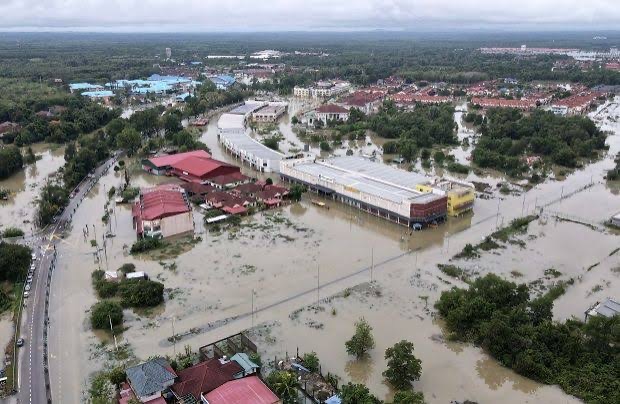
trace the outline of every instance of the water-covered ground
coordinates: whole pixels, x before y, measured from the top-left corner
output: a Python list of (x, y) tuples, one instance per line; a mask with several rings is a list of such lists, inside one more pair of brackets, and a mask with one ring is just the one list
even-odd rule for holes
[[(127, 249), (135, 240), (129, 206), (115, 206), (109, 230), (116, 236), (108, 240), (104, 262), (95, 262), (90, 238), (100, 239), (105, 229), (101, 219), (107, 191), (121, 182), (120, 174), (110, 171), (93, 189), (74, 216), (73, 227), (59, 248), (58, 266), (53, 281), (50, 315), (50, 361), (54, 401), (79, 403), (89, 375), (107, 362), (106, 351), (113, 346), (105, 333), (93, 333), (88, 322), (88, 308), (97, 301), (91, 286), (90, 273), (98, 268), (114, 270), (129, 261), (166, 285), (166, 304), (151, 311), (125, 311), (125, 332), (118, 336), (120, 344), (130, 343), (132, 353), (139, 358), (179, 352), (186, 343), (195, 348), (257, 324), (267, 324), (273, 338), (261, 338), (260, 349), (267, 358), (299, 350), (318, 352), (325, 369), (347, 380), (367, 383), (380, 397), (389, 397), (390, 391), (382, 379), (384, 349), (398, 340), (407, 338), (416, 344), (416, 353), (423, 361), (423, 377), (415, 386), (424, 392), (429, 402), (446, 402), (453, 399), (470, 399), (482, 402), (574, 402), (557, 388), (531, 382), (501, 367), (477, 348), (442, 341), (441, 328), (429, 310), (441, 291), (457, 283), (439, 272), (436, 265), (447, 261), (467, 243), (476, 243), (503, 223), (548, 204), (549, 209), (602, 222), (618, 207), (617, 189), (603, 182), (604, 171), (614, 165), (611, 158), (620, 148), (620, 127), (609, 119), (601, 117), (601, 124), (616, 131), (608, 140), (611, 147), (608, 157), (568, 176), (564, 182), (548, 181), (523, 194), (477, 201), (473, 214), (452, 220), (438, 228), (409, 234), (406, 229), (336, 203), (328, 202), (330, 209), (316, 207), (306, 198), (300, 203), (245, 219), (238, 230), (213, 233), (203, 229), (199, 212), (194, 216), (201, 240), (195, 243), (184, 242), (164, 254), (145, 257), (128, 256)], [(584, 275), (557, 303), (556, 318), (581, 315), (587, 302), (598, 298), (617, 284), (611, 282), (589, 296), (586, 289), (591, 289), (612, 271), (613, 261), (608, 260), (583, 275), (582, 271), (611, 252), (617, 236), (549, 218), (546, 222), (532, 223), (530, 230), (535, 237), (524, 246), (511, 246), (496, 253), (488, 252), (477, 264), (479, 273), (494, 271), (508, 276), (517, 267), (526, 281), (534, 280), (548, 266), (556, 267), (565, 277)], [(369, 360), (359, 363), (346, 356), (343, 342), (350, 337), (355, 319), (365, 316), (374, 328), (377, 345)], [(213, 117), (201, 137), (216, 158), (236, 162), (217, 145), (217, 118)], [(294, 311), (372, 279), (374, 289), (363, 287), (349, 296), (322, 303), (323, 311)], [(133, 186), (147, 186), (172, 179), (141, 174), (130, 161)], [(168, 340), (174, 326), (176, 334), (197, 330), (173, 346)], [(605, 111), (613, 117), (619, 111), (617, 103)], [(591, 181), (600, 184), (572, 195)], [(82, 229), (87, 225), (91, 227), (85, 239)], [(594, 199), (598, 208), (588, 209)], [(570, 300), (571, 292), (580, 299)], [(559, 202), (560, 195), (571, 195)]]

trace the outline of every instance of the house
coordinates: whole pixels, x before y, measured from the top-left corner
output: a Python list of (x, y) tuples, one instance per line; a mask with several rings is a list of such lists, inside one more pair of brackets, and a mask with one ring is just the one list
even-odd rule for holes
[(144, 237), (163, 238), (185, 233), (193, 232), (194, 227), (192, 211), (183, 189), (178, 186), (173, 184), (169, 184), (141, 190), (140, 198), (135, 203), (132, 208), (133, 224), (139, 237)]
[(251, 376), (243, 378), (229, 381), (208, 393), (204, 397), (206, 403), (211, 404), (278, 404), (282, 402), (262, 381), (258, 376)]
[(203, 150), (197, 150), (183, 153), (166, 155), (145, 159), (141, 162), (143, 170), (156, 175), (164, 175), (170, 172), (172, 165), (189, 157), (196, 157), (207, 160), (211, 158), (210, 154)]
[(162, 397), (162, 393), (173, 385), (177, 375), (168, 362), (162, 358), (155, 358), (148, 361), (126, 369), (127, 381), (139, 402), (156, 404), (165, 403)]
[(209, 360), (201, 362), (189, 368), (179, 371), (178, 378), (171, 388), (175, 397), (182, 402), (204, 402), (204, 395), (218, 388), (227, 382), (234, 380), (234, 376), (240, 372), (243, 372), (243, 368), (235, 361), (214, 358)]
[(357, 91), (349, 95), (340, 101), (340, 105), (349, 110), (352, 108), (357, 108), (365, 114), (368, 115), (376, 112), (378, 108), (382, 103), (384, 98), (387, 94), (387, 91), (362, 91)]
[(247, 196), (254, 197), (258, 191), (262, 191), (263, 185), (256, 182), (250, 182), (248, 183), (242, 184), (230, 190), (231, 194), (239, 196)]
[(185, 182), (180, 185), (190, 197), (197, 196), (203, 197), (210, 192), (212, 192), (216, 189), (210, 185), (193, 182)]
[(230, 358), (230, 360), (236, 362), (242, 369), (242, 371), (235, 374), (234, 377), (235, 379), (243, 377), (250, 375), (255, 374), (260, 370), (260, 366), (251, 360), (247, 354), (243, 352), (239, 352), (241, 353), (237, 353)]
[(248, 183), (252, 180), (251, 178), (246, 176), (240, 172), (234, 172), (234, 173), (217, 176), (206, 180), (206, 183), (212, 186), (213, 188), (223, 190), (221, 189), (226, 189), (233, 188), (240, 185)]
[[(349, 117), (349, 112), (346, 108), (333, 104), (325, 104), (316, 109), (315, 108), (316, 119), (323, 122), (323, 124), (327, 124), (328, 121), (347, 121)], [(313, 124), (313, 121), (308, 123)]]
[(240, 173), (240, 168), (233, 165), (213, 159), (206, 159), (199, 157), (191, 156), (171, 164), (171, 173), (184, 181), (204, 183), (209, 179), (219, 176), (237, 173)]

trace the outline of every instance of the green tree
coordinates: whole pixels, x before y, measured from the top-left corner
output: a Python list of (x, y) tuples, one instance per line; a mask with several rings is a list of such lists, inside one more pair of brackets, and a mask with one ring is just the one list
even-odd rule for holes
[(369, 389), (365, 385), (361, 384), (354, 384), (350, 382), (341, 386), (339, 395), (342, 401), (342, 404), (379, 404), (380, 400), (370, 393)]
[(410, 390), (403, 391), (397, 391), (394, 396), (392, 404), (425, 404), (424, 397), (423, 393)]
[(307, 190), (307, 189), (304, 185), (298, 184), (293, 184), (289, 190), (289, 194), (288, 194), (291, 199), (295, 201), (300, 201), (302, 196)]
[(102, 301), (95, 304), (91, 307), (91, 324), (94, 329), (110, 329), (110, 321), (112, 322), (112, 326), (116, 326), (122, 324), (123, 318), (123, 314), (122, 307), (118, 303), (110, 301)]
[(128, 156), (132, 156), (134, 153), (138, 151), (141, 145), (142, 141), (141, 137), (137, 130), (130, 127), (126, 127), (116, 138), (117, 147), (118, 147), (127, 151)]
[(31, 255), (32, 251), (29, 247), (11, 243), (0, 242), (0, 281), (7, 281), (14, 282), (25, 279), (31, 260)]
[(421, 374), (421, 361), (415, 357), (413, 353), (414, 349), (414, 344), (408, 341), (402, 340), (391, 347), (386, 349), (385, 358), (387, 361), (387, 369), (383, 372), (383, 376), (394, 386), (399, 389), (407, 389), (411, 387), (411, 382), (418, 380)]
[(126, 375), (125, 371), (122, 366), (121, 368), (120, 366), (113, 369), (108, 372), (108, 377), (110, 381), (114, 386), (118, 386), (125, 381), (127, 376)]
[(16, 146), (11, 145), (4, 147), (0, 146), (0, 179), (6, 178), (21, 169), (23, 165), (23, 158), (20, 151)]
[(281, 370), (277, 370), (272, 372), (267, 376), (266, 381), (269, 386), (281, 400), (282, 399), (284, 404), (297, 404), (298, 391), (297, 393), (298, 382), (295, 373)]
[(345, 342), (346, 351), (350, 355), (355, 355), (358, 359), (364, 356), (369, 350), (374, 348), (375, 342), (372, 333), (372, 328), (364, 318), (360, 318), (355, 324), (355, 332), (351, 339)]

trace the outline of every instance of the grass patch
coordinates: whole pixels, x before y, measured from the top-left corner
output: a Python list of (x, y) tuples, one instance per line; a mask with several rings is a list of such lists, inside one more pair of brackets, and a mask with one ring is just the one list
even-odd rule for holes
[(449, 264), (446, 265), (442, 264), (438, 264), (437, 266), (441, 272), (451, 277), (462, 280), (462, 281), (467, 282), (469, 281), (469, 276), (467, 272), (463, 269), (457, 266)]

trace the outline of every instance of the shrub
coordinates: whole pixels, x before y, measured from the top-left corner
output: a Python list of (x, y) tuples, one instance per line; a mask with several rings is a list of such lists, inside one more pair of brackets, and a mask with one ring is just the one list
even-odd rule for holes
[(10, 227), (5, 229), (2, 233), (2, 237), (9, 238), (16, 237), (20, 237), (24, 235), (24, 231), (18, 228), (12, 227)]
[(302, 360), (303, 363), (306, 368), (313, 372), (315, 372), (319, 370), (319, 359), (315, 351), (312, 352), (304, 354)]
[(140, 253), (150, 251), (162, 247), (164, 243), (158, 239), (148, 238), (144, 238), (139, 240), (133, 244), (130, 250), (130, 254)]
[(118, 290), (122, 305), (128, 307), (151, 307), (156, 306), (164, 301), (163, 295), (164, 287), (162, 283), (156, 281), (136, 279), (130, 279), (120, 283)]

